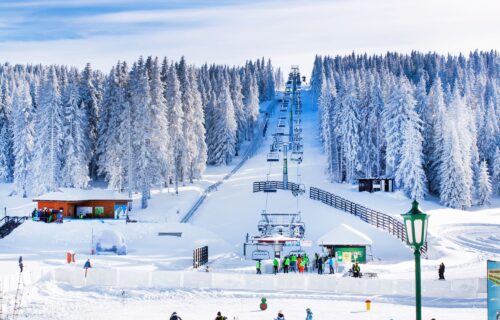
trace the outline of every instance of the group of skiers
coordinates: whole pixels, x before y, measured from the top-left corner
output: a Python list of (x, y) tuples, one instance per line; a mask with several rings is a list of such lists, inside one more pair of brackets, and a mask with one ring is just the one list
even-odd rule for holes
[(58, 210), (45, 208), (43, 209), (37, 209), (35, 208), (32, 213), (32, 220), (35, 221), (42, 221), (48, 223), (55, 222), (62, 223), (63, 221), (63, 209)]
[[(310, 308), (306, 308), (306, 316), (305, 320), (313, 320), (313, 314)], [(279, 310), (277, 317), (273, 320), (286, 320), (284, 314), (282, 310)], [(227, 317), (222, 315), (223, 314), (219, 311), (218, 310), (215, 320), (227, 320)], [(171, 315), (170, 320), (182, 320), (182, 318), (176, 313), (178, 312), (173, 312)]]
[[(276, 274), (280, 272), (280, 269), (283, 273), (296, 272), (302, 273), (309, 272), (310, 264), (312, 267), (312, 271), (317, 270), (318, 274), (323, 274), (325, 267), (326, 263), (329, 267), (330, 274), (334, 274), (336, 269), (336, 264), (335, 257), (331, 256), (321, 256), (316, 252), (311, 265), (310, 260), (308, 255), (305, 253), (303, 254), (297, 254), (299, 255), (291, 254), (286, 256), (280, 261), (276, 256), (273, 260), (273, 274)], [(262, 264), (261, 260), (256, 260), (256, 274), (262, 274)]]

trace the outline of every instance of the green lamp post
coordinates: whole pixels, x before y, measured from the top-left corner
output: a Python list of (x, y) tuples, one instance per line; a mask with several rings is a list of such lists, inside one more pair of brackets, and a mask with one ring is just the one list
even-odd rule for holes
[(407, 244), (411, 246), (414, 250), (415, 260), (416, 292), (416, 320), (422, 320), (421, 309), (421, 282), (420, 249), (426, 242), (428, 219), (428, 215), (421, 211), (420, 211), (418, 202), (415, 199), (412, 203), (412, 207), (410, 211), (402, 215), (406, 231)]

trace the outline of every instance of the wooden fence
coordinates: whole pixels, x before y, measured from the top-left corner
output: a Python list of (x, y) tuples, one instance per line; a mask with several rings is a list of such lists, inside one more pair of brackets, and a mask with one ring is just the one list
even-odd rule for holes
[[(332, 207), (349, 213), (359, 218), (363, 221), (377, 227), (379, 229), (386, 231), (406, 244), (406, 233), (404, 224), (400, 221), (391, 216), (368, 208), (328, 192), (311, 186), (310, 191), (310, 199), (320, 201)], [(427, 251), (427, 242), (421, 249), (421, 253), (425, 256)]]

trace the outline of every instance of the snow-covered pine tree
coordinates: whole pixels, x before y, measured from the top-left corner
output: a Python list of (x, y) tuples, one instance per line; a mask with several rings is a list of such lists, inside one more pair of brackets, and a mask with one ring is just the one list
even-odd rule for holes
[(493, 170), (492, 175), (493, 179), (493, 188), (494, 192), (496, 195), (500, 195), (500, 149), (498, 146), (496, 149), (493, 165)]
[(403, 105), (403, 112), (402, 133), (403, 135), (402, 140), (400, 162), (395, 173), (395, 178), (396, 184), (404, 191), (406, 195), (412, 199), (423, 199), (427, 191), (426, 182), (427, 184), (425, 173), (422, 166), (423, 160), (422, 146), (421, 121), (415, 110), (415, 100), (408, 99), (407, 104)]
[(90, 167), (90, 174), (92, 178), (95, 178), (97, 174), (97, 165), (96, 150), (99, 118), (100, 98), (101, 94), (95, 84), (94, 73), (90, 64), (88, 62), (82, 73), (80, 79), (80, 94), (81, 102), (78, 103), (80, 106), (82, 101), (88, 123), (87, 127), (89, 140), (87, 154), (92, 155)]
[(441, 80), (438, 76), (431, 87), (428, 97), (427, 111), (423, 113), (424, 125), (424, 161), (428, 179), (429, 181), (429, 191), (435, 193), (439, 193), (440, 187), (440, 170), (443, 152), (444, 136), (443, 125), (446, 112), (446, 108)]
[(255, 129), (259, 115), (259, 92), (256, 78), (255, 73), (247, 68), (245, 75), (245, 80), (243, 88), (245, 111), (247, 115), (247, 126), (246, 139), (249, 140), (253, 137), (253, 133)]
[(215, 131), (214, 129), (216, 139), (214, 149), (213, 151), (212, 164), (217, 165), (225, 164), (226, 165), (230, 164), (235, 154), (237, 126), (235, 116), (234, 107), (231, 96), (228, 79), (228, 74), (225, 72), (219, 74), (219, 78), (218, 81), (220, 85), (216, 110), (217, 120), (213, 125), (215, 126)]
[(244, 104), (242, 91), (242, 87), (239, 73), (237, 69), (233, 68), (230, 73), (230, 85), (231, 97), (234, 108), (234, 112), (237, 125), (237, 129), (236, 146), (235, 155), (238, 156), (239, 144), (242, 142), (244, 134), (246, 130), (246, 116), (244, 110)]
[(385, 149), (384, 145), (385, 139), (383, 138), (384, 132), (383, 133), (382, 116), (383, 112), (385, 103), (379, 77), (375, 75), (375, 78), (371, 88), (370, 95), (370, 101), (368, 107), (370, 111), (368, 118), (368, 120), (372, 129), (372, 142), (375, 147), (375, 155), (373, 160), (374, 162), (374, 167), (372, 168), (375, 177), (380, 177), (382, 174), (382, 160), (384, 156), (383, 151)]
[(385, 107), (383, 115), (384, 127), (386, 135), (387, 150), (386, 153), (386, 175), (390, 177), (395, 175), (401, 161), (403, 147), (407, 121), (409, 110), (414, 110), (415, 105), (414, 92), (414, 88), (405, 76), (401, 76), (398, 80), (397, 84), (392, 88)]
[(129, 192), (129, 197), (131, 197), (134, 183), (133, 172), (133, 163), (132, 128), (133, 122), (131, 105), (128, 96), (128, 92), (129, 72), (127, 64), (118, 62), (114, 70), (108, 77), (107, 85), (109, 88), (105, 91), (109, 93), (105, 108), (109, 103), (109, 117), (105, 153), (104, 158), (106, 162), (104, 168), (108, 182), (108, 188), (116, 189), (120, 191), (126, 186)]
[(64, 116), (62, 137), (63, 141), (63, 163), (61, 177), (61, 186), (67, 187), (86, 188), (90, 180), (89, 175), (89, 158), (86, 153), (89, 149), (88, 144), (88, 139), (85, 130), (88, 122), (85, 111), (83, 107), (83, 103), (79, 104), (80, 101), (78, 83), (79, 83), (78, 72), (76, 69), (72, 69), (68, 75), (67, 86), (63, 103), (63, 112)]
[(478, 180), (479, 181), (478, 200), (478, 205), (481, 206), (486, 204), (490, 204), (490, 200), (492, 193), (492, 186), (490, 176), (488, 170), (488, 166), (485, 160), (484, 159), (481, 163), (480, 168), (480, 172)]
[(167, 113), (167, 102), (164, 96), (164, 86), (161, 80), (161, 72), (158, 58), (151, 59), (150, 76), (150, 91), (151, 103), (147, 109), (150, 119), (149, 124), (151, 129), (149, 133), (150, 134), (146, 141), (149, 149), (148, 156), (150, 157), (149, 162), (149, 174), (150, 184), (168, 181), (168, 174), (171, 164), (169, 156), (169, 151), (172, 147), (168, 130), (169, 127)]
[(11, 77), (3, 77), (0, 89), (0, 162), (0, 182), (12, 182), (14, 165), (13, 150), (11, 117), (12, 103), (12, 84), (11, 86), (12, 76), (12, 69), (8, 69)]
[(62, 163), (63, 127), (63, 119), (64, 115), (63, 110), (55, 67), (51, 65), (45, 73), (41, 84), (39, 105), (36, 111), (35, 118), (36, 119), (35, 130), (36, 135), (33, 154), (32, 171), (33, 179), (31, 184), (34, 194), (41, 194), (45, 192), (52, 191), (60, 186), (60, 172)]
[(194, 119), (192, 126), (194, 135), (195, 149), (194, 157), (190, 165), (190, 183), (195, 179), (200, 179), (206, 168), (207, 157), (206, 130), (204, 124), (204, 111), (198, 86), (197, 75), (197, 70), (193, 67), (189, 67), (190, 87), (190, 92), (193, 101), (192, 108)]
[(24, 78), (20, 78), (17, 84), (13, 101), (13, 149), (15, 157), (14, 174), (14, 181), (17, 193), (26, 198), (28, 194), (30, 182), (29, 178), (30, 170), (30, 164), (32, 157), (34, 138), (33, 105), (29, 84)]
[(170, 158), (169, 162), (172, 163), (171, 170), (175, 180), (175, 189), (177, 195), (178, 193), (178, 183), (180, 175), (182, 171), (182, 160), (185, 144), (183, 132), (184, 116), (182, 106), (182, 98), (180, 90), (180, 86), (176, 69), (172, 63), (168, 69), (165, 91), (165, 95), (167, 99), (167, 115), (169, 126), (168, 131), (171, 142), (170, 154)]
[(359, 138), (359, 128), (360, 122), (358, 113), (357, 113), (359, 101), (357, 97), (354, 74), (349, 72), (343, 86), (337, 99), (339, 111), (339, 116), (342, 120), (339, 125), (341, 146), (345, 167), (345, 181), (349, 183), (354, 183), (359, 163), (359, 147), (360, 143)]

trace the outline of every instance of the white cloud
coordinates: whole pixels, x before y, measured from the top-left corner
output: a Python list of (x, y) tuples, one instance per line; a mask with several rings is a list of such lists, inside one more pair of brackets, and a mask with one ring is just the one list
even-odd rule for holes
[(308, 75), (315, 54), (343, 54), (353, 52), (383, 53), (387, 51), (408, 52), (412, 50), (459, 53), (475, 49), (499, 49), (498, 32), (500, 28), (500, 1), (430, 0), (413, 1), (391, 0), (378, 1), (368, 0), (347, 1), (302, 1), (290, 3), (254, 4), (214, 8), (153, 11), (142, 11), (85, 17), (81, 22), (90, 25), (108, 26), (112, 28), (128, 22), (195, 22), (185, 27), (146, 30), (143, 34), (125, 34), (118, 36), (99, 36), (82, 39), (49, 41), (7, 42), (0, 43), (0, 59), (14, 63), (61, 63), (82, 66), (88, 61), (107, 72), (118, 59), (132, 61), (140, 55), (156, 55), (177, 58), (184, 54), (189, 62), (198, 64), (206, 62), (241, 64), (248, 58), (269, 57), (287, 70), (291, 64), (299, 64)]

